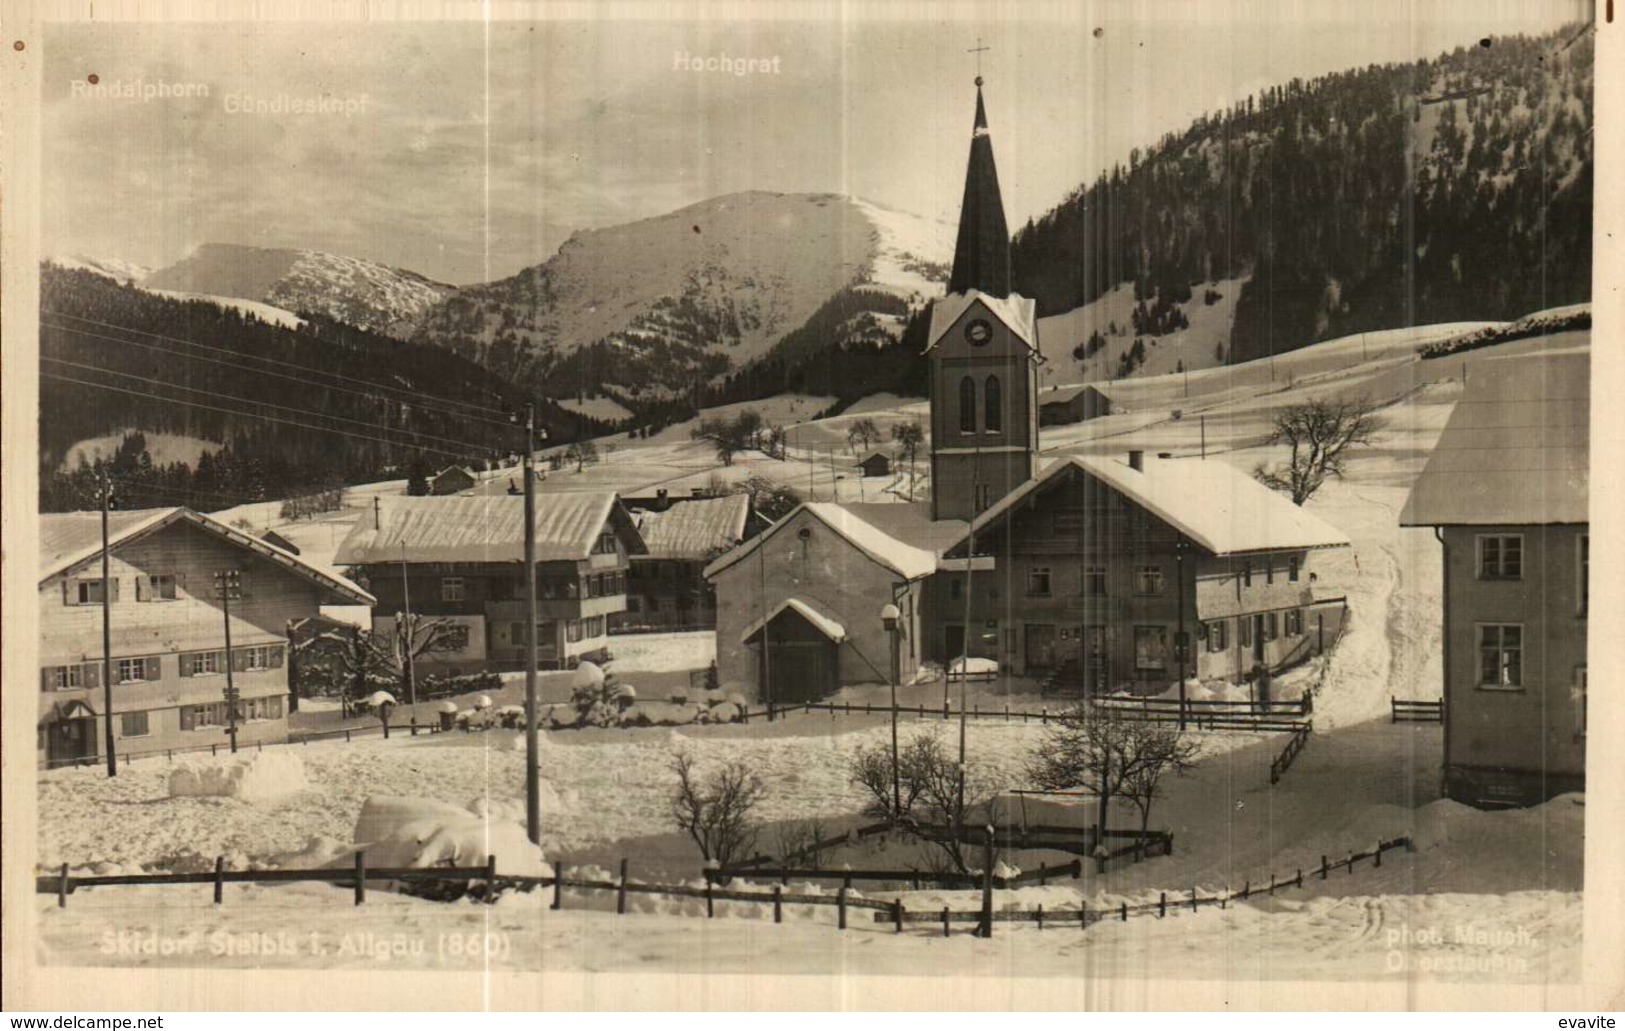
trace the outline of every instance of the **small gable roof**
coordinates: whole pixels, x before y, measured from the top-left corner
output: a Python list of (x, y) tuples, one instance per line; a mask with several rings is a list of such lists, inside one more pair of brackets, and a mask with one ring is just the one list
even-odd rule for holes
[(1018, 338), (1027, 345), (1035, 357), (1040, 356), (1035, 301), (1015, 294), (1000, 298), (973, 289), (963, 293), (949, 294), (932, 302), (930, 327), (925, 352), (931, 351), (972, 305), (979, 303)]
[(797, 516), (804, 512), (816, 519), (872, 560), (902, 577), (911, 580), (930, 575), (936, 570), (937, 554), (898, 539), (857, 514), (858, 507), (829, 502), (806, 502), (756, 537), (714, 560), (703, 572), (707, 579), (712, 578), (741, 560), (796, 520)]
[(1589, 483), (1590, 357), (1588, 349), (1577, 353), (1543, 353), (1484, 361), (1474, 365), (1466, 392), (1457, 403), (1403, 509), (1399, 521), (1401, 526), (1578, 524), (1590, 522)]
[(1109, 402), (1111, 398), (1095, 384), (1090, 383), (1067, 387), (1062, 387), (1045, 392), (1039, 395), (1041, 406), (1068, 403), (1082, 395), (1089, 394), (1098, 395)]
[(831, 641), (838, 644), (848, 639), (843, 624), (821, 612), (810, 603), (799, 598), (790, 598), (782, 602), (769, 613), (753, 622), (742, 631), (740, 641), (746, 643), (787, 609), (795, 612)]
[[(410, 562), (523, 562), (524, 514), (523, 498), (517, 495), (494, 494), (481, 496), (395, 497), (380, 503), (377, 519), (362, 517), (340, 546), (334, 561), (344, 566), (406, 560)], [(648, 553), (627, 510), (613, 492), (560, 492), (543, 494), (535, 499), (536, 561), (581, 560), (587, 558), (606, 525), (615, 527), (633, 555)]]
[[(348, 603), (372, 606), (376, 598), (347, 579), (321, 568), (271, 542), (232, 527), (208, 515), (182, 507), (108, 513), (108, 542), (112, 550), (178, 523), (186, 523), (274, 563), (342, 597)], [(43, 513), (40, 518), (40, 586), (57, 576), (71, 574), (99, 556), (101, 548), (100, 512)]]
[(1215, 556), (1276, 551), (1346, 546), (1351, 542), (1345, 533), (1229, 464), (1216, 460), (1180, 460), (1145, 457), (1142, 470), (1135, 470), (1125, 461), (1107, 457), (1074, 455), (1055, 461), (1035, 479), (1028, 481), (973, 520), (972, 531), (977, 534), (999, 522), (1026, 499), (1069, 474), (1083, 473), (1113, 488)]
[(673, 499), (665, 510), (648, 510), (633, 512), (633, 519), (652, 559), (699, 560), (708, 558), (720, 549), (732, 547), (745, 536), (747, 516), (750, 510), (750, 497), (744, 493), (715, 498)]

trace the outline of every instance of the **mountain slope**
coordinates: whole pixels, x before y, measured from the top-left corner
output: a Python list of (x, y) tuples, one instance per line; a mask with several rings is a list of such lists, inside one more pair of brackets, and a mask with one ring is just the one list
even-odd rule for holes
[(425, 312), (456, 290), (411, 272), (355, 258), (315, 251), (260, 248), (212, 242), (201, 246), (180, 262), (147, 275), (140, 283), (144, 288), (252, 300), (300, 314), (316, 314), (367, 330), (401, 338), (409, 337)]
[(612, 388), (623, 401), (667, 399), (749, 365), (810, 320), (832, 297), (854, 288), (883, 299), (872, 323), (854, 324), (854, 332), (871, 332), (877, 324), (899, 335), (906, 311), (923, 303), (947, 276), (943, 263), (952, 249), (950, 227), (841, 196), (749, 192), (715, 198), (653, 219), (574, 235), (551, 260), (504, 280), (463, 289), (429, 314), (413, 340), (443, 346), (557, 397), (588, 389)]
[[(1012, 261), (1017, 289), (1037, 299), (1042, 316), (1071, 311), (1129, 283), (1146, 306), (1133, 335), (1151, 338), (1179, 328), (1202, 302), (1204, 282), (1243, 279), (1225, 360), (1241, 361), (1352, 333), (1421, 323), (1515, 318), (1528, 312), (1587, 299), (1590, 293), (1594, 44), (1589, 31), (1571, 28), (1540, 39), (1500, 37), (1414, 64), (1374, 66), (1277, 86), (1133, 154), (1127, 168), (1117, 166), (1014, 234)], [(1086, 338), (1064, 340), (1068, 351)]]

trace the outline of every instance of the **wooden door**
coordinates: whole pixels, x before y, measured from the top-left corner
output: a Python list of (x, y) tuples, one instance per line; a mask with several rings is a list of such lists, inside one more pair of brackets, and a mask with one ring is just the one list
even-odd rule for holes
[(1056, 626), (1049, 624), (1025, 624), (1024, 667), (1028, 671), (1053, 669), (1056, 664)]
[(94, 720), (87, 718), (56, 720), (48, 726), (47, 759), (52, 764), (68, 764), (95, 756)]

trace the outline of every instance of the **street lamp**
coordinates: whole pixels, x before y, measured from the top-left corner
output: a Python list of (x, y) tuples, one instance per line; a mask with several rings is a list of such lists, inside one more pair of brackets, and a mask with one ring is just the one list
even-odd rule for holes
[(891, 665), (890, 682), (891, 704), (891, 741), (894, 802), (893, 820), (901, 818), (898, 730), (898, 712), (897, 689), (900, 676), (900, 611), (896, 603), (888, 603), (881, 610), (883, 627), (890, 635)]

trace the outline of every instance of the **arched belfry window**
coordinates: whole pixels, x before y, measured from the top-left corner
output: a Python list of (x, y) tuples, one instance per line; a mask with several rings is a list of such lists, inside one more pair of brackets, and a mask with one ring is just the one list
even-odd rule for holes
[(985, 412), (984, 424), (987, 432), (1002, 432), (1002, 407), (1001, 386), (998, 377), (990, 375), (986, 379), (984, 392)]
[(975, 433), (977, 428), (976, 421), (976, 412), (977, 404), (975, 382), (970, 376), (966, 376), (961, 379), (959, 390), (959, 421), (960, 431), (964, 433)]

